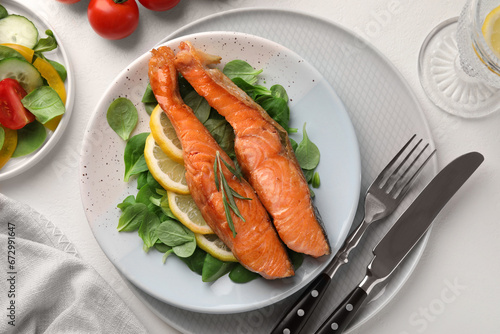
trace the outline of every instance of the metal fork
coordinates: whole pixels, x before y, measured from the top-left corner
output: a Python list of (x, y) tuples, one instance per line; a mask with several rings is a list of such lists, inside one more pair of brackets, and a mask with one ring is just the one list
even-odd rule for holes
[(295, 334), (299, 333), (307, 321), (323, 295), (337, 271), (342, 265), (347, 263), (350, 252), (356, 247), (370, 225), (374, 222), (382, 219), (393, 213), (405, 196), (417, 176), (435, 152), (434, 149), (423, 161), (419, 162), (429, 144), (420, 149), (421, 139), (415, 144), (416, 134), (410, 139), (382, 171), (369, 187), (366, 193), (364, 206), (365, 214), (363, 221), (346, 239), (343, 245), (325, 269), (306, 289), (298, 300), (288, 310), (270, 334)]

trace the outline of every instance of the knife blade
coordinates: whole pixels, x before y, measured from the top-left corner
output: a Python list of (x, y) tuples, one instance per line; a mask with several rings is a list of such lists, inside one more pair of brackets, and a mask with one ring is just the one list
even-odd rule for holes
[(373, 250), (374, 257), (368, 266), (366, 275), (359, 285), (345, 298), (335, 310), (324, 322), (315, 333), (317, 334), (342, 333), (355, 316), (374, 287), (387, 278), (402, 261), (424, 234), (441, 210), (459, 189), (481, 164), (485, 159), (479, 152), (470, 152), (459, 157), (450, 163), (438, 173), (399, 218), (393, 226)]

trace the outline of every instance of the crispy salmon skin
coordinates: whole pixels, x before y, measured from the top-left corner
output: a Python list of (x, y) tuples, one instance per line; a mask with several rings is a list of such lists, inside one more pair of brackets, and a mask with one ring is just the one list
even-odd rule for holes
[(216, 185), (215, 178), (214, 163), (218, 152), (223, 160), (235, 167), (231, 160), (219, 146), (209, 132), (180, 97), (178, 85), (178, 74), (174, 66), (174, 53), (169, 47), (161, 47), (152, 51), (152, 56), (149, 62), (149, 78), (152, 89), (160, 105), (171, 121), (182, 145), (184, 162), (186, 170), (186, 179), (192, 196), (207, 223), (219, 237), (231, 250), (240, 263), (248, 269), (258, 273), (268, 279), (282, 278), (294, 275), (293, 267), (287, 253), (286, 249), (277, 234), (264, 207), (248, 182), (243, 179), (241, 181), (235, 176), (222, 164), (222, 171), (230, 187), (234, 189), (238, 194), (249, 199), (235, 199), (238, 208), (245, 221), (231, 212), (236, 235), (234, 236), (226, 219), (222, 196)]
[(175, 58), (175, 67), (202, 97), (231, 124), (235, 133), (235, 148), (236, 156), (244, 174), (256, 192), (271, 217), (280, 237), (289, 248), (295, 251), (317, 257), (330, 253), (330, 247), (324, 230), (318, 220), (312, 201), (309, 188), (292, 148), (286, 131), (268, 115), (266, 111), (256, 103), (219, 70), (209, 66), (219, 62), (219, 57), (209, 55), (194, 48), (190, 42), (181, 42), (180, 49)]

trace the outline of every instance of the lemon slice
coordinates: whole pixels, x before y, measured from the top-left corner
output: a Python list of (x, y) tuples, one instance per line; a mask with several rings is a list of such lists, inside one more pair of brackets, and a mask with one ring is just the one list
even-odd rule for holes
[(146, 140), (146, 143), (144, 151), (144, 155), (148, 168), (152, 175), (164, 189), (176, 192), (182, 194), (188, 194), (189, 192), (185, 176), (185, 170), (184, 165), (177, 162), (168, 157), (156, 143), (151, 133)]
[(487, 43), (492, 50), (496, 56), (500, 58), (500, 6), (492, 10), (486, 17), (483, 24), (482, 28), (482, 32), (485, 39)]
[(177, 136), (174, 128), (167, 115), (166, 115), (158, 104), (154, 109), (151, 114), (150, 120), (150, 124), (151, 132), (156, 142), (169, 157), (173, 160), (177, 162), (182, 164), (183, 160), (182, 147), (180, 141)]
[(213, 234), (213, 231), (208, 225), (202, 216), (201, 212), (197, 206), (191, 195), (178, 194), (172, 191), (167, 191), (168, 203), (172, 213), (176, 216), (178, 220), (193, 232), (201, 234)]
[(222, 242), (217, 235), (213, 234), (199, 234), (195, 233), (195, 236), (198, 246), (214, 257), (222, 261), (229, 262), (236, 262), (238, 261), (228, 247)]

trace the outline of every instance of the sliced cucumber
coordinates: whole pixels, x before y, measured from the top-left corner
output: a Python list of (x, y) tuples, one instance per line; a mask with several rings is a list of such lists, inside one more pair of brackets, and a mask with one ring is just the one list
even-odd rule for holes
[(0, 44), (5, 43), (13, 43), (22, 45), (27, 47), (33, 49), (37, 43), (38, 39), (38, 31), (34, 24), (30, 20), (23, 16), (13, 14), (6, 17), (0, 20)]
[(0, 81), (6, 78), (11, 78), (17, 80), (24, 89), (29, 93), (33, 90), (43, 85), (43, 81), (42, 77), (36, 68), (31, 64), (24, 60), (16, 58), (7, 58), (0, 61)]

